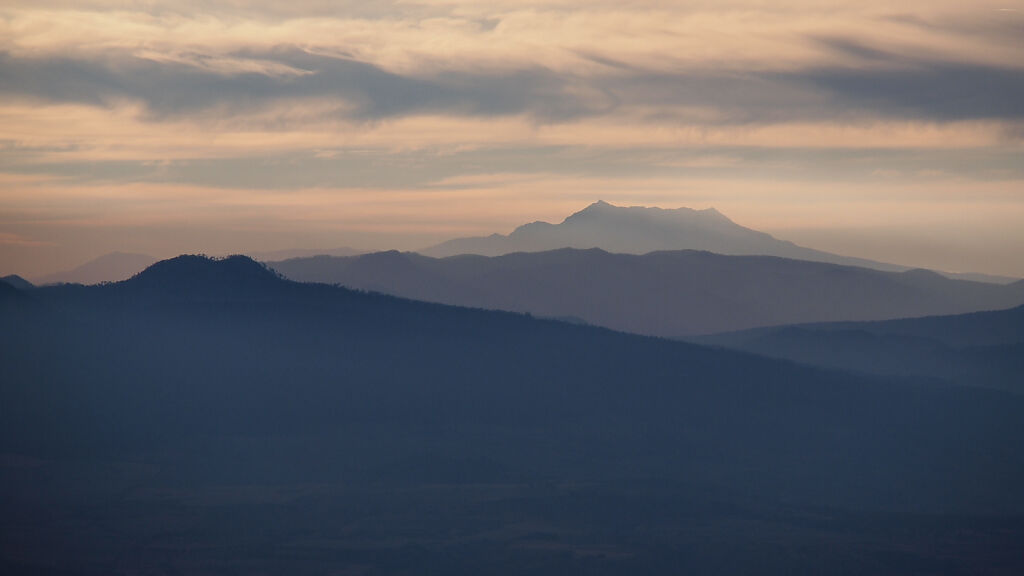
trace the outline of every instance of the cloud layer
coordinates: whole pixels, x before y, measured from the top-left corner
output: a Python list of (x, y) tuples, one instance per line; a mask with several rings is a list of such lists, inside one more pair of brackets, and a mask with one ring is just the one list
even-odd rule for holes
[[(169, 227), (217, 226), (211, 207), (194, 199), (230, 197), (234, 213), (251, 213), (255, 225), (286, 232), (293, 223), (344, 210), (351, 217), (333, 227), (321, 222), (316, 240), (352, 229), (417, 230), (428, 236), (471, 227), (477, 231), (553, 215), (601, 190), (609, 200), (641, 203), (729, 205), (750, 226), (771, 226), (777, 206), (838, 226), (871, 226), (870, 210), (845, 210), (890, 194), (906, 213), (875, 203), (887, 221), (916, 223), (915, 213), (941, 214), (952, 194), (958, 205), (993, 214), (1022, 213), (1024, 135), (1024, 8), (1002, 2), (907, 1), (894, 8), (883, 2), (740, 1), (708, 2), (501, 1), (287, 2), (122, 2), (83, 0), (0, 6), (0, 220), (11, 238), (41, 238), (7, 246), (61, 249), (55, 226), (113, 226), (110, 218), (71, 217), (77, 202), (107, 205), (124, 225), (157, 221)], [(1, 256), (27, 262), (36, 256), (6, 251)], [(278, 243), (315, 241), (297, 232)], [(530, 182), (514, 193), (498, 182)], [(451, 192), (472, 180), (475, 194)], [(104, 200), (101, 190), (116, 190), (117, 202)], [(781, 187), (796, 193), (768, 197)], [(941, 180), (942, 198), (930, 195)], [(657, 193), (643, 183), (658, 180)], [(223, 227), (244, 226), (228, 218)]]

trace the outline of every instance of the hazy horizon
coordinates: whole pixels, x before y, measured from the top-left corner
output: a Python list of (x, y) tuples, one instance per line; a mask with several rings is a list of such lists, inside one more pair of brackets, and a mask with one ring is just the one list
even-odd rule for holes
[[(850, 230), (811, 228), (789, 230), (789, 238), (775, 234), (778, 239), (790, 241), (802, 246), (846, 256), (865, 258), (883, 263), (925, 268), (954, 273), (983, 273), (1014, 277), (1024, 277), (1024, 272), (984, 272), (984, 264), (994, 262), (1002, 256), (1008, 257), (1012, 254), (988, 253), (979, 259), (971, 250), (979, 248), (979, 242), (957, 244), (956, 240), (917, 236), (906, 230), (879, 227), (871, 231), (870, 237), (858, 238), (861, 249), (858, 253), (848, 253), (844, 249), (857, 232)], [(239, 248), (216, 251), (202, 248), (203, 243), (193, 240), (188, 244), (193, 249), (180, 251), (161, 249), (148, 251), (118, 244), (113, 250), (96, 253), (83, 259), (73, 260), (80, 252), (67, 250), (59, 259), (30, 261), (20, 269), (0, 269), (0, 275), (15, 274), (32, 280), (67, 271), (102, 257), (117, 253), (142, 254), (161, 260), (183, 254), (197, 253), (225, 256), (231, 254), (245, 254), (257, 257), (261, 254), (297, 251), (328, 251), (347, 247), (365, 253), (393, 250), (416, 252), (455, 237), (425, 234), (420, 235), (352, 234), (341, 233), (340, 237), (352, 239), (354, 242), (329, 244), (331, 237), (324, 237), (322, 245), (276, 245), (259, 236), (253, 236), (253, 245), (266, 248)], [(478, 236), (497, 234), (506, 235), (517, 227), (529, 223), (525, 221), (505, 230), (479, 232)], [(929, 243), (946, 248), (940, 253), (931, 252)], [(158, 247), (160, 242), (142, 242), (143, 246)], [(549, 220), (554, 224), (562, 222), (563, 217)], [(238, 242), (228, 242), (226, 246), (238, 246)], [(957, 268), (949, 265), (958, 263), (963, 267)]]
[(224, 253), (306, 248), (418, 249), (450, 238), (510, 231), (526, 221), (556, 222), (599, 198), (618, 205), (717, 208), (738, 223), (809, 247), (864, 258), (951, 271), (1024, 277), (1024, 43), (1024, 8), (1017, 3), (936, 1), (820, 3), (792, 0), (768, 4), (747, 0), (667, 6), (660, 2), (502, 1), (481, 5), (463, 1), (255, 3), (243, 9), (233, 2), (126, 2), (46, 0), (0, 6), (0, 272), (38, 275), (69, 268), (115, 250), (164, 257), (182, 253)]

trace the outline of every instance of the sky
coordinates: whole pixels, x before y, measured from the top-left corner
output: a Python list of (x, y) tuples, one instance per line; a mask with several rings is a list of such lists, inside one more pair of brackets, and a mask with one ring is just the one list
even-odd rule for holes
[(815, 248), (902, 264), (1024, 277), (1024, 2), (739, 0), (679, 2), (576, 0), (209, 1), (6, 0), (0, 3), (0, 274), (43, 275), (116, 250), (167, 257), (181, 253), (225, 253), (300, 248), (417, 249), (455, 236), (501, 233), (535, 219), (556, 222), (598, 199), (621, 205), (715, 207), (738, 223)]

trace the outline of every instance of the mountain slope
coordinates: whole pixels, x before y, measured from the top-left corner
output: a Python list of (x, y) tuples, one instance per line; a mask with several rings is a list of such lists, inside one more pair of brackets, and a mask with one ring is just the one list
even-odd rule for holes
[(12, 275), (0, 277), (0, 281), (20, 290), (29, 290), (35, 287), (32, 283), (17, 275)]
[(25, 298), (22, 290), (7, 282), (0, 282), (0, 305), (14, 304)]
[(774, 327), (700, 337), (696, 341), (824, 367), (868, 372), (883, 375), (935, 378), (962, 385), (983, 386), (1024, 393), (1024, 306), (1008, 310), (875, 322), (850, 322)]
[(184, 255), (155, 263), (114, 288), (112, 292), (140, 292), (152, 297), (157, 295), (173, 298), (191, 297), (213, 298), (234, 301), (263, 296), (280, 288), (285, 281), (267, 267), (245, 256), (237, 255), (214, 259), (196, 255)]
[(282, 280), (243, 257), (216, 261), (187, 257), (162, 263), (116, 285), (43, 287), (32, 292), (35, 303), (0, 316), (0, 456), (0, 530), (11, 537), (0, 550), (4, 573), (114, 572), (447, 574), (669, 573), (681, 567), (695, 572), (788, 574), (828, 566), (833, 573), (977, 572), (998, 563), (994, 572), (1015, 573), (1024, 509), (1024, 400), (984, 390), (938, 388), (819, 370), (728, 351), (497, 312), (455, 308)]
[(566, 249), (537, 253), (516, 253), (498, 257), (466, 256), (436, 259), (410, 253), (386, 252), (350, 258), (310, 258), (268, 264), (292, 280), (326, 282), (435, 302), (529, 313), (549, 317), (574, 317), (593, 324), (636, 333), (672, 337), (801, 322), (880, 319), (1006, 308), (1024, 303), (1024, 283), (1007, 286), (952, 280), (928, 271), (887, 272), (829, 264), (760, 256), (728, 256), (696, 251), (656, 252), (642, 255), (612, 254), (599, 250)]
[(103, 282), (114, 282), (124, 280), (141, 271), (156, 261), (153, 257), (142, 254), (115, 252), (99, 257), (72, 269), (47, 275), (34, 279), (36, 285), (63, 283), (96, 284)]

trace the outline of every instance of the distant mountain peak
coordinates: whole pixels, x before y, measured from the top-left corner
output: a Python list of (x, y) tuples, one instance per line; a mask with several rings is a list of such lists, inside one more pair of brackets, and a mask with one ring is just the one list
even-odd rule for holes
[(540, 221), (521, 225), (508, 235), (492, 235), (484, 237), (455, 239), (426, 249), (421, 253), (429, 256), (442, 257), (460, 254), (475, 254), (494, 256), (516, 252), (537, 252), (569, 247), (582, 249), (598, 247), (610, 252), (640, 254), (656, 251), (675, 250), (704, 250), (723, 254), (746, 255), (766, 255), (863, 265), (867, 262), (832, 255), (797, 246), (735, 223), (713, 207), (698, 209), (683, 207), (672, 209), (642, 206), (617, 206), (604, 200), (597, 200), (556, 224)]
[(603, 200), (597, 200), (597, 201), (589, 205), (579, 212), (597, 211), (604, 210), (611, 210), (620, 208)]
[[(607, 221), (616, 222), (622, 225), (638, 226), (639, 221), (636, 219), (670, 219), (678, 217), (681, 225), (695, 218), (701, 218), (705, 216), (718, 216), (717, 220), (721, 222), (723, 218), (720, 213), (714, 210), (698, 210), (686, 207), (682, 207), (675, 209), (666, 209), (658, 207), (638, 206), (620, 206), (609, 203), (603, 200), (598, 200), (564, 219), (562, 224), (570, 224), (583, 223), (598, 219), (603, 222)], [(727, 218), (723, 221), (731, 223)]]
[[(608, 215), (613, 213), (618, 210), (622, 210), (623, 208), (610, 204), (601, 199), (570, 215), (563, 220), (563, 224), (580, 218), (597, 215)], [(546, 221), (542, 224), (548, 224)]]
[[(738, 225), (715, 208), (695, 209), (687, 207), (671, 209), (643, 206), (617, 206), (601, 199), (564, 219), (561, 225), (585, 225), (591, 222), (599, 222), (603, 224), (632, 227), (634, 233), (652, 232), (656, 228), (698, 226), (710, 228), (723, 227), (723, 230), (734, 234), (740, 231), (755, 232)], [(543, 222), (536, 222), (518, 227), (514, 233), (521, 233), (531, 229), (538, 230), (546, 227), (559, 226)], [(692, 246), (659, 246), (658, 249), (688, 249)], [(613, 246), (606, 246), (613, 251), (622, 251)], [(664, 230), (652, 233), (663, 234)], [(623, 250), (629, 252), (636, 252), (633, 250)]]
[(153, 257), (143, 254), (123, 252), (112, 252), (103, 255), (70, 270), (55, 273), (33, 279), (36, 285), (63, 283), (95, 284), (105, 282), (114, 282), (127, 279), (141, 271), (156, 261)]
[[(583, 249), (597, 247), (612, 253), (642, 254), (659, 251), (697, 250), (727, 255), (763, 255), (868, 268), (884, 271), (904, 271), (909, 267), (825, 252), (805, 247), (738, 224), (714, 207), (696, 209), (687, 207), (667, 208), (640, 206), (618, 206), (599, 199), (555, 224), (543, 221), (536, 221), (519, 226), (507, 235), (494, 234), (478, 237), (457, 238), (420, 250), (421, 254), (434, 257), (445, 257), (464, 254), (496, 256), (517, 252), (541, 252), (567, 248)], [(985, 282), (1010, 283), (1015, 279), (971, 274), (943, 274), (944, 276)], [(912, 278), (921, 274), (912, 274), (907, 278)]]
[(114, 251), (100, 256), (82, 266), (95, 266), (103, 264), (107, 264), (120, 265), (123, 261), (142, 262), (153, 262), (153, 257), (145, 254), (119, 251)]
[(710, 217), (714, 217), (727, 222), (732, 223), (732, 220), (720, 211), (713, 207), (708, 207), (708, 208), (698, 211)]

